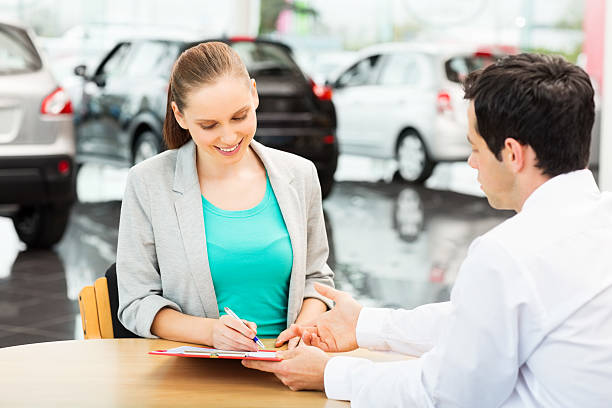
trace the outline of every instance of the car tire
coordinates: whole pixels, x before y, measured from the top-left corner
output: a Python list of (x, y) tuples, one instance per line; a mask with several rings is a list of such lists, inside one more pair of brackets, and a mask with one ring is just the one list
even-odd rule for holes
[(34, 207), (22, 207), (13, 218), (15, 229), (20, 239), (27, 244), (28, 248), (49, 248), (61, 240), (67, 225), (70, 213), (71, 205), (60, 206), (48, 204)]
[(423, 183), (426, 179), (430, 177), (435, 166), (435, 162), (431, 160), (427, 148), (420, 135), (415, 130), (406, 130), (399, 136), (397, 145), (396, 156), (398, 167), (397, 174), (402, 180), (413, 183)]
[(145, 131), (137, 136), (136, 140), (133, 147), (132, 162), (133, 165), (137, 164), (143, 161), (160, 153), (161, 149), (161, 145), (160, 140), (155, 133), (149, 131)]
[(328, 176), (326, 176), (320, 179), (320, 183), (321, 189), (322, 199), (324, 199), (331, 193), (334, 183), (333, 173), (332, 175)]

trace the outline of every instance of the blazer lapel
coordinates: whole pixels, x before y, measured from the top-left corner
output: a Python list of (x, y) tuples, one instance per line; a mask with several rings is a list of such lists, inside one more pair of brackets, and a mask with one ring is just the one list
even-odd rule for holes
[(196, 155), (195, 144), (191, 140), (178, 150), (173, 191), (177, 193), (178, 197), (175, 202), (175, 208), (184, 247), (191, 273), (200, 297), (207, 318), (219, 318), (218, 307), (208, 260), (201, 194), (197, 173), (195, 159)]
[(304, 272), (298, 273), (305, 262), (304, 258), (305, 254), (303, 248), (307, 247), (303, 238), (304, 220), (301, 219), (301, 202), (299, 198), (298, 193), (292, 184), (294, 179), (293, 174), (283, 173), (269, 157), (266, 151), (266, 147), (255, 141), (251, 141), (251, 146), (255, 152), (262, 161), (266, 169), (273, 190), (280, 208), (290, 238), (293, 255), (292, 271), (290, 285), (288, 304), (289, 312), (288, 321), (293, 321), (296, 316), (291, 316), (291, 313), (297, 315), (296, 308), (291, 306), (299, 301), (298, 312), (301, 307), (301, 302), (303, 295), (304, 283), (305, 277)]

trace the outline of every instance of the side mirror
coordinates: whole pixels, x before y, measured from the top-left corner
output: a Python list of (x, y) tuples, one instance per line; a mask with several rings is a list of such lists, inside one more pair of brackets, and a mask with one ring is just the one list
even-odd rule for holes
[(74, 68), (74, 74), (81, 77), (86, 78), (86, 73), (87, 69), (86, 65), (82, 64), (77, 66)]

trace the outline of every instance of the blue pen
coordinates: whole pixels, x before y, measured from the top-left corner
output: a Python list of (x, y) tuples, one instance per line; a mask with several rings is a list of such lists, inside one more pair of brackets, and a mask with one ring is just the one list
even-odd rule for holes
[[(229, 308), (228, 307), (224, 307), (225, 312), (229, 315), (240, 321), (240, 322), (244, 324), (240, 318)], [(263, 349), (265, 349), (265, 345), (260, 341), (256, 335), (252, 340), (260, 347)]]

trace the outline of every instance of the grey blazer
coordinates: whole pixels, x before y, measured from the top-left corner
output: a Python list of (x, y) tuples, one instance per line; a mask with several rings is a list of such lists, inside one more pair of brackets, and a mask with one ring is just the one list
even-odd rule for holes
[[(121, 211), (117, 255), (117, 273), (119, 293), (118, 317), (125, 327), (143, 337), (155, 337), (150, 330), (154, 317), (162, 307), (170, 307), (185, 314), (211, 318), (219, 318), (217, 302), (208, 261), (200, 187), (196, 169), (195, 144), (191, 141), (178, 149), (169, 150), (135, 166), (130, 170)], [(322, 300), (331, 308), (331, 302), (314, 290), (315, 281), (333, 287), (333, 273), (326, 263), (328, 256), (328, 245), (322, 209), (321, 192), (315, 167), (311, 162), (298, 156), (266, 147), (254, 141), (250, 144), (264, 165), (288, 230), (293, 252), (293, 261), (289, 292), (287, 324), (293, 323), (301, 309), (303, 299), (310, 297)]]

